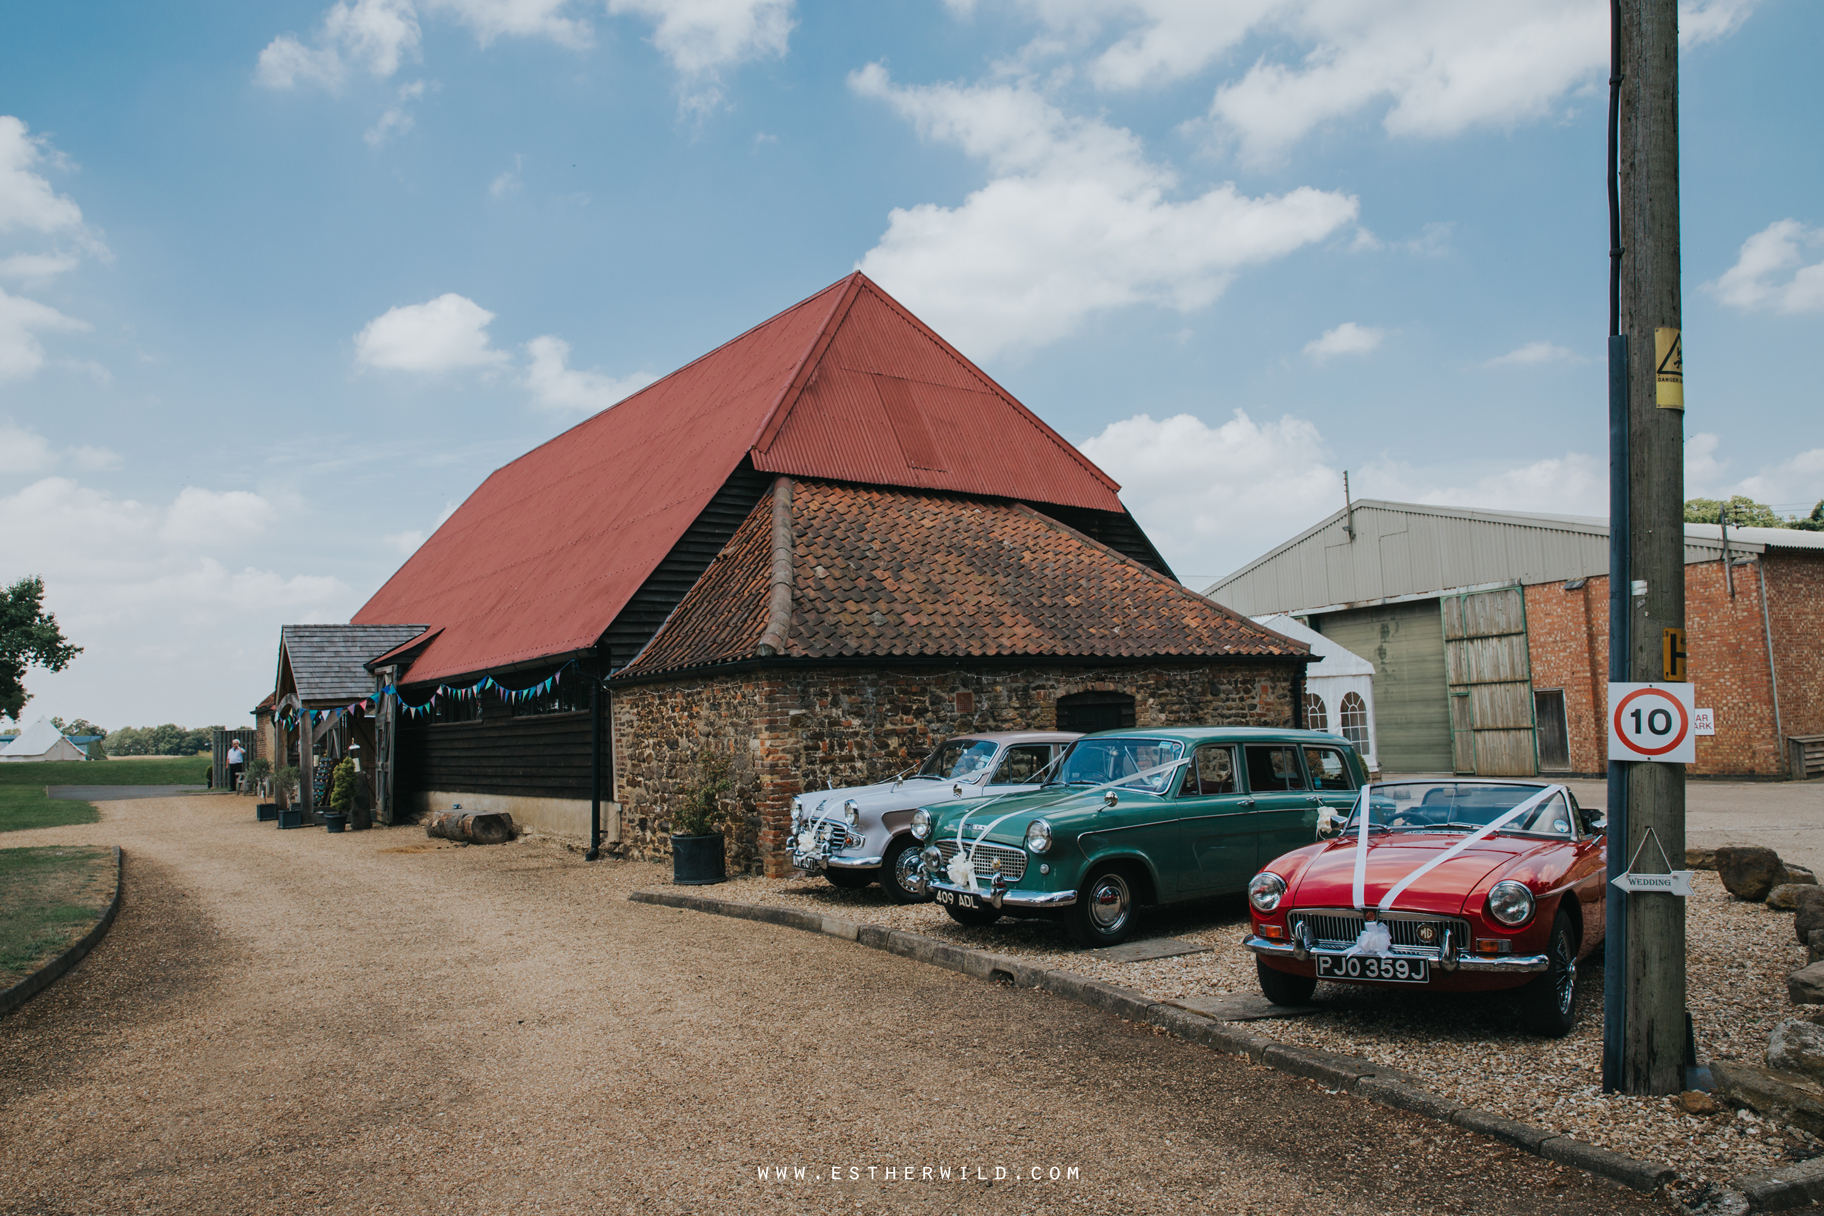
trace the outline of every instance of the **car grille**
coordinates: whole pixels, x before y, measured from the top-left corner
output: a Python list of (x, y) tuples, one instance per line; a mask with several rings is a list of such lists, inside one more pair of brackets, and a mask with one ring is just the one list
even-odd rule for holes
[[(1435, 959), (1440, 958), (1444, 931), (1451, 930), (1452, 940), (1460, 951), (1468, 945), (1468, 924), (1462, 919), (1420, 916), (1398, 913), (1382, 913), (1382, 919), (1390, 930), (1392, 952), (1397, 955)], [(1358, 911), (1327, 910), (1320, 912), (1291, 912), (1288, 917), (1288, 929), (1295, 933), (1300, 924), (1308, 925), (1313, 946), (1330, 949), (1340, 949), (1353, 945), (1362, 931), (1364, 919)], [(1430, 925), (1435, 939), (1429, 944), (1422, 942), (1419, 935), (1422, 928)]]
[[(973, 869), (978, 878), (991, 879), (995, 871), (994, 863), (998, 860), (1000, 864), (999, 873), (1010, 883), (1016, 883), (1023, 877), (1027, 860), (1025, 851), (1018, 848), (984, 842), (974, 846)], [(945, 866), (957, 855), (958, 847), (955, 836), (935, 842)]]
[[(810, 829), (814, 834), (827, 833), (828, 845), (831, 852), (839, 851), (847, 845), (848, 833), (846, 825), (833, 821), (813, 822)], [(797, 849), (797, 838), (795, 834), (791, 839), (791, 848)]]

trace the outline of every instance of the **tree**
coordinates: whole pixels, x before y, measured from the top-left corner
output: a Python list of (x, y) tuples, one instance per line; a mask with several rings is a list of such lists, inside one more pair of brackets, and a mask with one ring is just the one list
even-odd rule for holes
[(53, 672), (63, 670), (82, 649), (69, 643), (62, 634), (53, 615), (42, 611), (43, 583), (40, 577), (20, 579), (0, 592), (0, 716), (18, 719), (30, 695), (24, 688), (24, 676), (28, 667), (37, 666)]
[(1793, 528), (1801, 530), (1824, 532), (1824, 500), (1820, 500), (1806, 519), (1798, 520), (1791, 524)]
[(1722, 509), (1727, 508), (1729, 525), (1739, 527), (1763, 527), (1780, 528), (1792, 526), (1790, 522), (1781, 518), (1772, 508), (1743, 495), (1735, 495), (1725, 501), (1702, 498), (1685, 500), (1684, 517), (1686, 523), (1718, 523)]

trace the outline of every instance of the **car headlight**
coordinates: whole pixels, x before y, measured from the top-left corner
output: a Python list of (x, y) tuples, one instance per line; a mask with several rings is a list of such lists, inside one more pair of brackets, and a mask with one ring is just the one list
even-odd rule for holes
[(1516, 926), (1524, 923), (1532, 916), (1534, 909), (1534, 897), (1524, 884), (1513, 881), (1503, 881), (1495, 885), (1489, 893), (1487, 905), (1490, 916), (1503, 925)]
[(914, 811), (910, 823), (910, 832), (915, 839), (921, 841), (928, 839), (932, 829), (932, 818), (928, 810), (921, 807)]
[(853, 800), (848, 800), (843, 804), (844, 818), (851, 827), (857, 825), (859, 821), (859, 811), (857, 803)]
[(1033, 820), (1029, 825), (1025, 834), (1025, 845), (1033, 853), (1044, 853), (1052, 846), (1052, 829), (1048, 822), (1041, 818)]
[(1248, 885), (1248, 897), (1251, 904), (1256, 910), (1265, 913), (1273, 912), (1279, 905), (1287, 890), (1286, 882), (1275, 873), (1263, 871), (1255, 876)]

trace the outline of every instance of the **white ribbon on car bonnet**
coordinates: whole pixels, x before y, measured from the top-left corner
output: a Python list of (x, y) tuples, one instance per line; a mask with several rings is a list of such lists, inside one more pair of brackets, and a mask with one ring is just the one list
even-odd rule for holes
[[(1547, 787), (1460, 841), (1449, 849), (1413, 870), (1388, 891), (1378, 905), (1380, 911), (1392, 910), (1394, 902), (1413, 882), (1542, 803), (1559, 789), (1556, 785)], [(1359, 911), (1365, 911), (1365, 876), (1369, 819), (1369, 787), (1364, 787), (1361, 797), (1361, 821), (1356, 851), (1353, 894), (1354, 906)]]
[[(966, 885), (975, 888), (974, 860), (977, 849), (988, 833), (1007, 819), (1019, 814), (1050, 809), (1074, 797), (1094, 795), (1142, 779), (1181, 768), (1190, 763), (1193, 757), (1184, 757), (1159, 766), (1129, 774), (1109, 782), (1080, 791), (1073, 790), (1051, 802), (1038, 807), (1021, 807), (1000, 816), (981, 828), (972, 844), (964, 841), (963, 830), (970, 816), (998, 799), (993, 799), (965, 812), (958, 822), (957, 834), (958, 858), (962, 857), (966, 847), (969, 868)], [(964, 885), (964, 881), (953, 873), (949, 876), (959, 885)]]

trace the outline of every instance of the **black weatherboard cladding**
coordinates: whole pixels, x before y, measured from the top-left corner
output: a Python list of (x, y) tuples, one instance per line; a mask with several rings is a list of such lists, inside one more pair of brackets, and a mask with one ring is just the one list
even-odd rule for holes
[[(401, 791), (494, 794), (587, 800), (591, 795), (591, 736), (589, 715), (584, 712), (518, 717), (484, 717), (481, 721), (435, 724), (402, 723), (398, 735), (398, 777)], [(604, 730), (604, 744), (611, 735)]]
[(602, 639), (609, 671), (626, 665), (646, 645), (686, 593), (699, 580), (773, 482), (773, 475), (757, 472), (746, 457), (610, 625)]
[(1177, 578), (1144, 532), (1128, 513), (1041, 503), (1028, 503), (1032, 508), (1133, 560), (1170, 578)]

